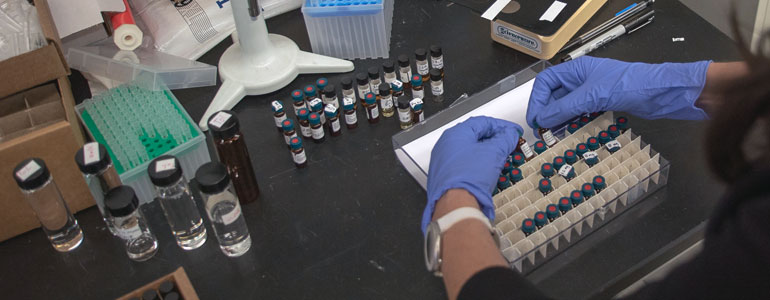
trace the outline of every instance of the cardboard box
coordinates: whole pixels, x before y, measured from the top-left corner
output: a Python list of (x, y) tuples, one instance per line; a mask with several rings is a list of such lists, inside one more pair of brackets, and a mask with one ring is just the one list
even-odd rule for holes
[(117, 300), (129, 300), (135, 298), (140, 298), (145, 291), (150, 290), (156, 290), (159, 288), (160, 284), (166, 281), (172, 281), (181, 297), (181, 299), (190, 300), (198, 300), (199, 298), (192, 285), (187, 275), (181, 266), (177, 270), (158, 279), (142, 287), (117, 298)]
[(0, 241), (4, 240), (40, 226), (38, 221), (12, 177), (12, 170), (18, 162), (29, 157), (38, 157), (44, 160), (48, 166), (72, 213), (82, 210), (94, 204), (92, 197), (73, 159), (74, 155), (84, 142), (84, 136), (75, 113), (74, 102), (68, 77), (69, 70), (61, 50), (60, 42), (45, 0), (37, 0), (36, 5), (41, 27), (48, 42), (46, 46), (0, 62), (0, 69), (4, 70), (0, 75), (0, 103), (0, 190), (4, 191), (0, 201)]

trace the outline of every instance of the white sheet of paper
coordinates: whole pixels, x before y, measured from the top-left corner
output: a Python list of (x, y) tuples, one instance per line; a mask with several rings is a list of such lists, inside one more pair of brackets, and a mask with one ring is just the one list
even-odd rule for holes
[(550, 7), (546, 10), (539, 20), (543, 21), (544, 20), (549, 22), (553, 22), (553, 21), (566, 6), (567, 4), (563, 2), (555, 1), (554, 1)]
[[(508, 120), (521, 125), (524, 129), (524, 138), (531, 143), (536, 140), (532, 130), (527, 126), (526, 119), (526, 112), (530, 95), (534, 84), (534, 78), (518, 87), (479, 107), (457, 119), (448, 123), (441, 127), (405, 145), (402, 149), (411, 156), (417, 163), (422, 170), (428, 171), (429, 167), (431, 151), (443, 132), (447, 129), (474, 116), (488, 116)], [(407, 168), (410, 173), (416, 172), (420, 173), (420, 170)], [(425, 188), (427, 184), (418, 178), (418, 182)], [(399, 157), (399, 159), (409, 159), (404, 157)], [(423, 176), (413, 176), (419, 178)]]
[(72, 34), (90, 27), (104, 22), (101, 14), (102, 11), (124, 11), (125, 7), (122, 0), (49, 0), (48, 2), (59, 36), (63, 38)]

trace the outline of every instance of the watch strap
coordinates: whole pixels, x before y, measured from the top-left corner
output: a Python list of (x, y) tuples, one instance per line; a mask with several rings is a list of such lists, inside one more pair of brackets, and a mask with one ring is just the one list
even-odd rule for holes
[(454, 210), (436, 220), (442, 234), (445, 232), (455, 224), (467, 219), (476, 219), (482, 222), (491, 232), (492, 227), (490, 222), (488, 218), (478, 209), (471, 207), (462, 207)]

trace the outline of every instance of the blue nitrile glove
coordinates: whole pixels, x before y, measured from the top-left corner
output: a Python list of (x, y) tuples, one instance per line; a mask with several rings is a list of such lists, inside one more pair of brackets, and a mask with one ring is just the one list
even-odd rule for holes
[(422, 225), (423, 233), (430, 222), (437, 202), (448, 190), (458, 188), (466, 190), (476, 198), (482, 211), (490, 220), (494, 220), (494, 206), (491, 195), (508, 155), (515, 150), (519, 137), (520, 126), (511, 122), (489, 117), (473, 117), (445, 131), (435, 145), (431, 153), (427, 186), (428, 202), (423, 214)]
[(609, 59), (584, 56), (574, 60), (554, 66), (543, 71), (536, 78), (530, 99), (526, 118), (529, 125), (534, 128), (535, 123), (546, 128), (554, 127), (582, 114), (604, 111), (624, 111), (639, 117), (647, 119), (666, 118), (684, 120), (701, 120), (707, 118), (706, 112), (694, 105), (705, 84), (706, 74), (710, 61), (702, 61), (690, 63), (668, 63), (658, 64), (630, 63)]

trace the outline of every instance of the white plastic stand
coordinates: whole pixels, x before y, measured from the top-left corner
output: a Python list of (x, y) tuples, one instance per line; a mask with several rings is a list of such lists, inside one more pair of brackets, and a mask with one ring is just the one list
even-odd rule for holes
[(262, 14), (253, 19), (249, 14), (247, 1), (243, 0), (231, 1), (239, 42), (235, 43), (226, 50), (220, 59), (219, 66), (219, 73), (222, 80), (222, 85), (198, 124), (203, 131), (207, 130), (207, 120), (211, 115), (220, 110), (231, 109), (247, 95), (259, 95), (269, 93), (284, 87), (292, 81), (301, 73), (319, 73), (348, 72), (354, 69), (353, 62), (301, 51), (292, 40), (281, 35), (269, 34)]

